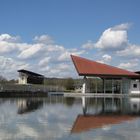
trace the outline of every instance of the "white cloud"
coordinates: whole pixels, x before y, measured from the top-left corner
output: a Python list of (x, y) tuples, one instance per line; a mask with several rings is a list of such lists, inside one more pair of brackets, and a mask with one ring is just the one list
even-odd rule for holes
[(105, 30), (100, 38), (96, 44), (95, 42), (95, 48), (98, 48), (103, 50), (107, 50), (111, 49), (109, 50), (119, 49), (123, 49), (127, 44), (127, 31), (125, 30), (113, 30), (110, 28), (106, 30)]
[(112, 58), (110, 55), (106, 54), (105, 53), (102, 57), (102, 59), (97, 61), (97, 62), (102, 63), (110, 64), (109, 63), (111, 62)]
[(41, 44), (34, 44), (32, 45), (28, 48), (22, 51), (18, 56), (18, 58), (25, 59), (33, 57), (35, 55), (41, 50), (42, 46)]
[(18, 36), (12, 36), (8, 34), (1, 34), (0, 37), (0, 52), (1, 56), (0, 65), (1, 65), (0, 70), (0, 74), (5, 76), (7, 78), (13, 78), (18, 75), (17, 70), (20, 69), (26, 69), (40, 73), (50, 77), (58, 76), (61, 77), (65, 76), (68, 77), (72, 76), (74, 74), (73, 72), (71, 76), (71, 69), (73, 65), (71, 62), (70, 54), (80, 55), (86, 52), (83, 50), (77, 50), (76, 48), (72, 48), (68, 49), (61, 45), (55, 44), (51, 37), (47, 35), (37, 36), (34, 39), (35, 42), (31, 43), (21, 42)]
[(129, 23), (124, 23), (122, 24), (117, 25), (113, 27), (112, 26), (112, 30), (128, 30), (130, 28), (131, 24)]
[(119, 56), (123, 56), (136, 57), (140, 57), (140, 46), (136, 45), (129, 45), (129, 46), (124, 49), (125, 50), (117, 51), (117, 53)]
[(15, 50), (16, 46), (15, 47), (13, 43), (6, 42), (4, 41), (0, 41), (0, 53), (2, 54), (3, 53), (7, 53), (12, 51)]
[(138, 66), (138, 62), (134, 60), (129, 61), (131, 62), (127, 62), (125, 63), (123, 62), (118, 65), (118, 67), (129, 70), (134, 70), (135, 67)]
[(91, 49), (95, 47), (95, 44), (91, 41), (89, 40), (88, 42), (82, 45), (82, 48), (87, 49)]
[(64, 47), (56, 44), (54, 45), (49, 44), (49, 45), (46, 46), (46, 50), (49, 52), (60, 52), (61, 51), (62, 52), (66, 49)]
[(85, 51), (81, 50), (83, 51), (79, 51), (75, 49), (73, 50), (66, 50), (61, 54), (60, 55), (58, 58), (58, 61), (63, 61), (61, 62), (68, 61), (70, 60), (70, 56), (71, 54), (79, 56), (80, 55), (85, 53)]
[[(114, 65), (118, 65), (124, 68), (129, 69), (138, 67), (140, 61), (135, 62), (123, 60), (122, 58), (128, 58), (123, 56), (130, 56), (134, 58), (139, 58), (140, 54), (140, 46), (132, 44), (130, 44), (127, 38), (127, 31), (130, 25), (128, 24), (121, 24), (116, 26), (109, 28), (103, 32), (99, 39), (96, 43), (89, 41), (82, 46), (84, 49), (71, 48), (67, 48), (62, 45), (57, 44), (49, 35), (45, 35), (37, 36), (32, 40), (36, 41), (32, 43), (23, 42), (16, 36), (12, 36), (8, 34), (1, 34), (0, 37), (0, 66), (1, 64), (0, 70), (0, 74), (4, 74), (8, 78), (12, 78), (17, 76), (17, 69), (27, 69), (39, 73), (43, 74), (48, 77), (71, 77), (71, 76), (75, 77), (77, 74), (74, 67), (70, 57), (71, 54), (80, 56), (83, 55), (88, 58), (93, 57), (94, 60), (99, 60), (100, 62), (109, 64), (115, 61)], [(95, 54), (92, 50), (93, 47), (95, 50)], [(91, 50), (85, 50), (86, 47)], [(112, 50), (112, 52), (107, 52), (108, 50)], [(118, 60), (120, 61), (116, 61), (116, 57)], [(118, 62), (122, 62), (119, 65)], [(94, 53), (94, 57), (93, 54), (91, 54)], [(133, 65), (130, 64), (133, 63)]]
[(130, 24), (126, 23), (127, 24), (122, 24), (106, 29), (102, 34), (99, 39), (96, 43), (91, 42), (93, 41), (89, 41), (81, 47), (86, 48), (90, 48), (88, 49), (95, 48), (100, 49), (105, 51), (106, 50), (120, 50), (124, 49), (127, 45), (128, 44), (127, 33), (127, 29), (129, 28)]
[(48, 35), (42, 35), (40, 36), (35, 36), (34, 41), (39, 42), (37, 43), (49, 44), (53, 44), (54, 42), (54, 40), (52, 39), (53, 38)]
[(13, 59), (8, 57), (0, 56), (0, 75), (3, 75), (5, 78), (5, 75), (8, 79), (11, 78), (15, 78), (15, 75), (17, 75), (17, 70), (20, 69), (24, 68), (27, 69), (30, 67), (28, 63), (17, 61), (19, 60), (15, 60)]
[(45, 59), (40, 60), (39, 65), (39, 66), (43, 67), (48, 65), (50, 61), (51, 57), (50, 56), (48, 57), (43, 58)]
[(101, 57), (103, 58), (105, 62), (109, 62), (113, 59), (112, 58), (110, 55), (106, 54)]
[(17, 36), (14, 37), (8, 34), (1, 34), (0, 37), (0, 41), (11, 42), (17, 42), (21, 39), (19, 38), (21, 37)]
[(76, 49), (67, 49), (61, 46), (60, 47), (58, 46), (52, 45), (52, 48), (51, 49), (55, 51), (50, 51), (50, 46), (47, 51), (46, 57), (42, 58), (39, 62), (40, 70), (41, 72), (45, 73), (46, 76), (52, 77), (56, 76), (57, 77), (70, 77), (74, 75), (76, 75), (76, 73), (72, 73), (72, 69), (74, 72), (74, 68), (73, 65), (71, 61), (70, 55), (72, 54), (77, 55), (83, 54), (86, 51), (79, 51)]

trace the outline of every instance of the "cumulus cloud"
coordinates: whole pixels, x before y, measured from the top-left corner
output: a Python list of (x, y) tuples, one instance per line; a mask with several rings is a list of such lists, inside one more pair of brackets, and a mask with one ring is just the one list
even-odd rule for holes
[(35, 36), (34, 41), (38, 42), (39, 43), (49, 44), (53, 44), (54, 42), (54, 40), (52, 39), (53, 38), (48, 35), (42, 35), (40, 36)]
[[(8, 77), (13, 77), (17, 75), (16, 71), (23, 68), (43, 74), (47, 77), (68, 77), (73, 76), (74, 78), (77, 74), (71, 61), (70, 54), (79, 55), (79, 56), (83, 55), (86, 57), (93, 58), (95, 61), (98, 60), (103, 63), (111, 64), (115, 60), (114, 66), (115, 64), (122, 68), (130, 69), (138, 67), (139, 63), (140, 62), (125, 60), (125, 58), (130, 59), (139, 58), (140, 54), (140, 45), (131, 44), (128, 39), (127, 31), (131, 25), (127, 23), (126, 24), (122, 24), (111, 27), (107, 29), (102, 33), (97, 42), (89, 41), (83, 45), (81, 49), (73, 48), (67, 48), (62, 45), (57, 44), (52, 38), (48, 35), (35, 36), (32, 43), (22, 42), (19, 36), (12, 36), (8, 34), (0, 34), (0, 65), (1, 65), (0, 69), (0, 73), (3, 74), (3, 70), (6, 74), (4, 75)], [(116, 61), (117, 58), (120, 61)], [(94, 57), (93, 54), (91, 54), (94, 53)]]
[(61, 77), (65, 76), (66, 77), (73, 76), (73, 72), (71, 76), (71, 69), (73, 64), (71, 62), (70, 54), (80, 55), (84, 53), (86, 51), (82, 50), (78, 50), (75, 48), (70, 48), (68, 49), (61, 45), (55, 43), (49, 35), (45, 35), (37, 36), (32, 40), (36, 41), (32, 43), (23, 42), (22, 43), (18, 36), (12, 36), (8, 34), (1, 34), (0, 37), (0, 52), (1, 58), (0, 63), (1, 65), (0, 70), (0, 74), (7, 73), (3, 76), (5, 76), (8, 78), (12, 78), (15, 76), (17, 76), (17, 72), (15, 72), (19, 69), (25, 69), (33, 71), (44, 74), (46, 76), (52, 77), (57, 76)]
[(130, 60), (130, 62), (123, 62), (118, 65), (118, 67), (129, 70), (134, 70), (134, 68), (138, 66), (138, 59), (136, 59), (132, 60), (134, 59)]
[(110, 55), (106, 54), (101, 57), (105, 60), (103, 61), (110, 62), (112, 58)]
[(22, 51), (18, 56), (18, 58), (25, 59), (33, 57), (35, 55), (41, 50), (42, 46), (43, 45), (37, 44), (33, 44), (35, 45), (30, 45), (30, 47)]
[(11, 42), (17, 42), (21, 39), (20, 38), (19, 36), (12, 36), (8, 34), (1, 34), (0, 37), (0, 41)]
[(84, 53), (86, 51), (81, 50), (83, 51), (73, 50), (65, 50), (64, 53), (61, 54), (58, 58), (58, 60), (63, 62), (66, 61), (70, 60), (70, 56), (71, 54), (79, 56), (80, 55)]
[(74, 69), (73, 65), (71, 61), (70, 55), (72, 54), (75, 55), (79, 55), (84, 54), (85, 51), (79, 51), (76, 49), (67, 49), (61, 46), (60, 47), (58, 46), (54, 46), (54, 48), (51, 48), (55, 51), (50, 51), (50, 48), (48, 48), (47, 52), (50, 52), (46, 54), (46, 57), (44, 57), (39, 61), (40, 71), (44, 73), (45, 73), (46, 76), (57, 77), (68, 77), (75, 76), (73, 75), (77, 73), (71, 72), (75, 70)]
[(0, 75), (6, 76), (8, 78), (15, 78), (15, 75), (17, 75), (17, 70), (20, 69), (28, 69), (30, 67), (28, 63), (17, 61), (19, 60), (15, 60), (12, 58), (1, 56), (0, 57)]
[(82, 45), (82, 48), (87, 49), (91, 49), (95, 47), (95, 45), (90, 39), (88, 42)]
[(101, 60), (99, 60), (97, 61), (101, 63), (105, 63), (109, 64), (111, 62), (112, 58), (110, 55), (106, 54), (103, 55)]
[(115, 26), (110, 29), (114, 30), (128, 30), (130, 28), (131, 24), (132, 23), (122, 23), (124, 24), (120, 24)]
[(100, 49), (105, 51), (106, 50), (121, 50), (125, 48), (127, 46), (128, 42), (127, 35), (127, 31), (130, 25), (131, 24), (125, 23), (127, 24), (122, 24), (106, 29), (102, 34), (99, 39), (96, 43), (91, 42), (93, 41), (89, 41), (81, 47), (85, 48), (95, 48)]
[(111, 49), (110, 50), (118, 49), (122, 49), (126, 46), (124, 45), (127, 45), (127, 32), (124, 30), (112, 30), (111, 28), (106, 30), (105, 30), (102, 35), (98, 41), (95, 45), (95, 47), (103, 50), (107, 50)]
[(45, 57), (44, 59), (40, 60), (39, 65), (39, 66), (43, 67), (48, 65), (50, 61), (51, 57)]
[(124, 49), (125, 50), (117, 51), (117, 53), (120, 57), (121, 56), (136, 57), (140, 57), (140, 46), (136, 45), (129, 45), (129, 46)]

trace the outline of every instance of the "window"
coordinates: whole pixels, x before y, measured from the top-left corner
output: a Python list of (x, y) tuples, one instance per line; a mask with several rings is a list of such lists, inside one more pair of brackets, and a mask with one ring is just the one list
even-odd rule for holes
[(133, 88), (137, 88), (137, 84), (133, 84)]
[(137, 109), (137, 104), (134, 104), (133, 107), (135, 109)]

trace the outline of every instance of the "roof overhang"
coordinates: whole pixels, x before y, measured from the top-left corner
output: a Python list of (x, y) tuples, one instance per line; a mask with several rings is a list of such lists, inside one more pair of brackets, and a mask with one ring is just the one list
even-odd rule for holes
[(104, 78), (123, 78), (123, 77), (135, 79), (140, 79), (140, 75), (134, 72), (133, 72), (119, 68), (105, 64), (90, 60), (77, 56), (71, 55), (72, 60), (79, 76), (90, 76)]
[(20, 70), (18, 70), (18, 72), (23, 73), (29, 75), (40, 77), (45, 77), (43, 75), (30, 71), (22, 69)]

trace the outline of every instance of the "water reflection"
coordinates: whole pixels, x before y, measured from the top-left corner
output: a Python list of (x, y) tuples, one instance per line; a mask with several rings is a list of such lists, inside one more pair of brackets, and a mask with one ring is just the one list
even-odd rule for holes
[[(102, 138), (99, 136), (103, 136), (102, 139), (110, 139), (114, 137), (120, 139), (121, 136), (123, 140), (131, 137), (132, 131), (140, 138), (139, 130), (140, 132), (140, 122), (139, 118), (140, 112), (140, 98), (88, 98), (84, 97), (80, 98), (68, 98), (61, 96), (50, 96), (45, 98), (17, 98), (19, 99), (14, 98), (10, 99), (6, 98), (4, 99), (0, 99), (0, 138), (3, 139), (49, 139), (54, 140), (59, 139), (93, 139), (93, 137), (97, 137), (98, 140)], [(26, 115), (20, 115), (24, 113)]]
[(19, 99), (17, 103), (18, 109), (18, 114), (22, 114), (32, 112), (36, 110), (41, 108), (42, 106), (43, 108), (43, 101), (41, 100), (27, 99), (20, 99), (20, 101)]
[(139, 117), (140, 113), (140, 99), (138, 98), (90, 98), (82, 97), (82, 102), (83, 114), (79, 114), (76, 119), (74, 123), (72, 128), (71, 133), (77, 133), (90, 130), (90, 129), (103, 128), (110, 125), (114, 124), (118, 124), (126, 121), (130, 121), (135, 119)]
[(136, 115), (140, 115), (140, 98), (90, 98), (82, 97), (82, 103), (83, 113), (84, 115), (91, 114), (95, 115), (112, 114), (127, 114)]

